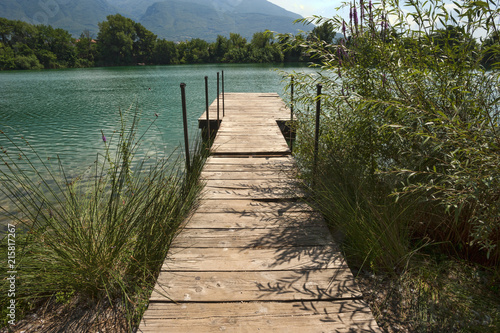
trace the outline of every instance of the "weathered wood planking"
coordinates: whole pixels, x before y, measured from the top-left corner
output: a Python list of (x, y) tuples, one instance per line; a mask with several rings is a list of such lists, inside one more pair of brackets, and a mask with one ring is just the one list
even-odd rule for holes
[(157, 286), (150, 297), (150, 301), (199, 302), (256, 301), (278, 301), (319, 300), (354, 299), (360, 298), (362, 294), (356, 286), (352, 275), (348, 269), (344, 268), (339, 269), (295, 270), (276, 271), (272, 270), (266, 270), (239, 272), (212, 271), (194, 272), (188, 271), (180, 272), (164, 271), (158, 276)]
[[(226, 94), (225, 99), (227, 107), (225, 113), (224, 120), (221, 124), (212, 148), (212, 154), (217, 155), (231, 154), (234, 155), (271, 154), (290, 154), (289, 148), (276, 123), (279, 120), (285, 120), (290, 118), (290, 113), (285, 104), (277, 94)], [(216, 119), (213, 110), (209, 109), (210, 119)], [(206, 119), (206, 115), (202, 116), (199, 121)]]
[(248, 199), (234, 200), (215, 200), (202, 200), (196, 210), (197, 213), (239, 213), (243, 215), (251, 215), (259, 213), (275, 213), (279, 216), (292, 212), (311, 212), (314, 210), (307, 204), (300, 201), (284, 201), (272, 202)]
[(220, 248), (225, 248), (229, 247), (236, 248), (244, 248), (253, 247), (257, 248), (274, 247), (311, 246), (321, 245), (326, 246), (333, 242), (327, 228), (317, 227), (316, 228), (300, 229), (295, 228), (253, 229), (229, 228), (208, 228), (204, 229), (190, 228), (184, 229), (174, 240), (172, 246), (177, 247)]
[[(321, 216), (302, 200), (304, 194), (297, 179), (297, 168), (276, 121), (289, 119), (289, 111), (277, 94), (225, 94), (226, 113), (211, 149), (212, 155), (207, 161), (200, 179), (205, 185), (202, 199), (195, 211), (185, 222), (181, 231), (174, 240), (164, 262), (147, 310), (138, 329), (143, 332), (301, 332), (380, 332), (378, 327), (340, 251)], [(217, 116), (214, 102), (210, 108), (210, 117), (213, 121)], [(199, 121), (207, 119), (204, 114)]]
[[(346, 269), (346, 264), (344, 258), (340, 255), (336, 246), (330, 244), (326, 246), (320, 246), (295, 247), (264, 249), (258, 248), (175, 248), (167, 257), (161, 269), (164, 271), (248, 271), (252, 270), (256, 271), (263, 270), (307, 270), (333, 268), (340, 269)], [(224, 261), (219, 260), (224, 257)]]
[(312, 228), (319, 227), (326, 228), (324, 221), (317, 213), (313, 212), (290, 211), (285, 214), (277, 212), (244, 212), (246, 213), (236, 212), (229, 213), (225, 212), (197, 212), (192, 215), (187, 222), (185, 228), (195, 229), (219, 228), (264, 229), (291, 228)]
[(369, 308), (361, 301), (302, 301), (300, 302), (260, 302), (226, 303), (152, 303), (143, 319), (143, 332), (177, 332), (181, 333), (204, 332), (246, 332), (250, 333), (261, 332), (295, 333), (322, 332), (379, 332), (378, 328), (374, 322)]

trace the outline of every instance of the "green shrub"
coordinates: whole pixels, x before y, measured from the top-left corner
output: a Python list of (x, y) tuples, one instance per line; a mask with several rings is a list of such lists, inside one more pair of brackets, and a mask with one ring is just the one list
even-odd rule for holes
[[(481, 65), (483, 53), (490, 49), (481, 48), (474, 37), (482, 28), (487, 35), (495, 32), (499, 14), (499, 7), (491, 3), (477, 2), (454, 3), (452, 7), (440, 0), (429, 1), (424, 4), (411, 0), (402, 9), (397, 1), (375, 3), (362, 1), (349, 5), (352, 19), (349, 23), (338, 17), (330, 19), (315, 17), (313, 23), (326, 22), (345, 35), (335, 45), (319, 40), (306, 40), (305, 51), (316, 58), (320, 65), (317, 76), (295, 74), (295, 90), (298, 125), (298, 144), (296, 155), (301, 161), (306, 179), (315, 186), (311, 189), (320, 202), (329, 201), (342, 206), (349, 204), (350, 218), (327, 214), (341, 230), (345, 220), (357, 221), (368, 234), (379, 234), (381, 242), (372, 242), (368, 249), (362, 236), (356, 236), (360, 262), (376, 252), (393, 260), (382, 260), (380, 268), (398, 267), (405, 247), (407, 255), (423, 244), (437, 242), (450, 251), (472, 260), (495, 265), (500, 258), (499, 242), (500, 232), (500, 191), (499, 74), (496, 68), (487, 72)], [(323, 85), (319, 159), (317, 168), (313, 167), (313, 113), (300, 105), (311, 105), (315, 101), (314, 87), (318, 82)], [(398, 234), (405, 233), (400, 245), (388, 249), (384, 234), (388, 231)]]

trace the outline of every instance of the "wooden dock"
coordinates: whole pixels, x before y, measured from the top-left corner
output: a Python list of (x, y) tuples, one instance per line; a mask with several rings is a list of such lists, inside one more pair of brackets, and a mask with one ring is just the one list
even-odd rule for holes
[[(322, 218), (301, 200), (302, 194), (296, 182), (296, 165), (276, 121), (290, 119), (289, 111), (277, 94), (225, 94), (225, 115), (212, 147), (212, 155), (208, 160), (201, 175), (206, 184), (202, 201), (174, 242), (164, 263), (149, 305), (139, 328), (139, 332), (300, 332), (381, 332), (354, 281), (353, 276)], [(215, 101), (210, 108), (211, 120), (216, 118)], [(199, 120), (207, 119), (205, 114)]]

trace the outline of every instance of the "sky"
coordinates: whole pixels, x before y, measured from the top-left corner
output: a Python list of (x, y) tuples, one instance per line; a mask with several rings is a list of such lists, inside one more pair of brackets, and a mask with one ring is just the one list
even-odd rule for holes
[(330, 17), (335, 16), (336, 12), (335, 8), (340, 6), (342, 0), (267, 0), (285, 9), (298, 14), (304, 17), (308, 17), (314, 15), (320, 15), (326, 17)]

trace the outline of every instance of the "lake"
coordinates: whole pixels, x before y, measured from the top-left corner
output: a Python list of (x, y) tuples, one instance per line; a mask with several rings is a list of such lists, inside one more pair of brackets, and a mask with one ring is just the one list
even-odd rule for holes
[[(186, 89), (189, 129), (191, 140), (198, 135), (197, 120), (205, 110), (204, 76), (209, 76), (209, 96), (210, 104), (216, 97), (216, 73), (224, 71), (225, 92), (276, 92), (283, 96), (285, 83), (278, 70), (289, 72), (296, 71), (314, 72), (304, 64), (270, 65), (243, 65), (212, 64), (206, 65), (152, 66), (26, 71), (0, 72), (0, 129), (19, 142), (21, 136), (28, 140), (43, 158), (54, 160), (59, 156), (66, 171), (76, 175), (94, 163), (97, 153), (104, 148), (101, 131), (109, 138), (120, 127), (119, 109), (126, 110), (132, 105), (141, 111), (141, 129), (145, 128), (155, 121), (143, 140), (144, 144), (167, 155), (175, 151), (183, 143), (183, 131), (180, 90), (180, 83), (186, 83)], [(1, 136), (0, 146), (8, 150), (11, 145)]]
[(276, 68), (287, 71), (312, 71), (304, 65), (182, 65), (180, 66), (150, 66), (78, 69), (57, 70), (0, 72), (0, 129), (12, 135), (16, 132), (23, 136), (43, 154), (53, 158), (58, 155), (68, 167), (75, 168), (93, 161), (96, 151), (103, 148), (101, 129), (108, 137), (119, 125), (119, 109), (126, 110), (133, 104), (141, 111), (141, 122), (144, 127), (156, 118), (155, 113), (159, 116), (145, 140), (154, 143), (166, 151), (173, 151), (183, 140), (180, 90), (179, 86), (181, 82), (186, 83), (188, 118), (190, 136), (194, 137), (197, 132), (197, 120), (205, 110), (204, 77), (209, 76), (209, 96), (210, 104), (216, 97), (216, 73), (224, 70), (225, 92), (276, 92), (283, 96), (284, 83)]

